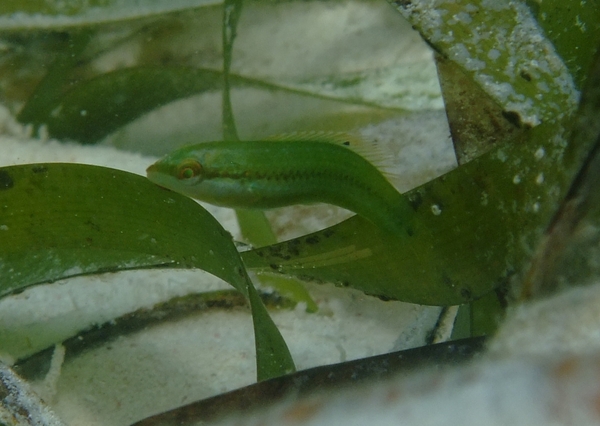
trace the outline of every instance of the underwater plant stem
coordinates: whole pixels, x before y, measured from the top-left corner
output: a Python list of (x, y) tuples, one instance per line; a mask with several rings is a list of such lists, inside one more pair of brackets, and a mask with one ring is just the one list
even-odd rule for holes
[(222, 30), (223, 48), (223, 75), (224, 83), (222, 103), (223, 136), (225, 140), (231, 140), (235, 141), (239, 140), (233, 114), (230, 96), (230, 83), (229, 74), (231, 65), (233, 46), (234, 41), (237, 34), (237, 24), (241, 15), (243, 0), (225, 0), (224, 5)]

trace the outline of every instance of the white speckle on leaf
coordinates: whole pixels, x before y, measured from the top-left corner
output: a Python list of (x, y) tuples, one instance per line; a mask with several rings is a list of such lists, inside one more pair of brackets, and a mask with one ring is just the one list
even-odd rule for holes
[[(569, 71), (540, 27), (531, 11), (524, 2), (488, 0), (482, 0), (478, 7), (465, 5), (451, 1), (437, 1), (415, 0), (398, 8), (413, 25), (421, 30), (427, 39), (472, 76), (474, 80), (482, 86), (484, 90), (500, 103), (504, 110), (516, 113), (523, 125), (535, 126), (544, 121), (562, 117), (571, 114), (578, 104), (579, 94)], [(447, 43), (442, 37), (450, 31), (457, 35), (454, 43)], [(464, 18), (466, 14), (472, 22), (466, 23)], [(493, 66), (486, 65), (493, 60)], [(546, 95), (539, 97), (540, 91)], [(484, 69), (489, 72), (481, 74)]]
[(542, 159), (545, 155), (545, 151), (543, 147), (541, 147), (537, 149), (534, 155), (535, 159), (538, 160)]
[(537, 82), (536, 85), (537, 89), (542, 92), (548, 93), (550, 90), (549, 86), (545, 82), (541, 81), (542, 82)]
[(500, 51), (496, 49), (490, 49), (488, 52), (487, 57), (492, 60), (495, 60), (499, 58), (500, 56)]
[(433, 214), (437, 216), (441, 214), (442, 211), (439, 206), (440, 205), (434, 204), (431, 206), (431, 210)]
[(52, 110), (50, 114), (51, 117), (55, 118), (59, 117), (60, 114), (62, 110), (62, 104), (61, 104), (53, 109)]
[(575, 18), (576, 21), (575, 24), (580, 30), (582, 33), (586, 32), (586, 27), (585, 23), (582, 22), (578, 14)]
[(536, 184), (541, 185), (544, 181), (544, 175), (545, 174), (541, 173), (536, 177), (535, 183), (536, 181)]
[(7, 225), (0, 225), (0, 230), (5, 231), (9, 229)]
[(491, 94), (502, 102), (506, 102), (513, 94), (513, 89), (510, 84), (505, 82), (501, 83), (497, 83), (492, 76), (482, 74), (480, 77), (480, 82), (486, 91)]
[(466, 24), (471, 24), (472, 20), (471, 16), (467, 13), (463, 12), (456, 13), (453, 17), (454, 22), (458, 22)]
[(512, 182), (515, 184), (519, 184), (521, 182), (521, 178), (518, 174), (514, 176)]
[(535, 202), (532, 206), (533, 213), (534, 211), (535, 213), (539, 212), (540, 206), (541, 205), (537, 202)]
[(479, 59), (472, 57), (469, 51), (463, 43), (457, 43), (452, 46), (448, 49), (449, 55), (452, 59), (461, 64), (469, 71), (473, 71), (485, 69), (486, 63)]

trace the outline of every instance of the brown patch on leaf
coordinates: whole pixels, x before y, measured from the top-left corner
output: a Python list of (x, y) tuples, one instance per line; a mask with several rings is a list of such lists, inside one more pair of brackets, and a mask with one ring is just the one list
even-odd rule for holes
[(435, 58), (443, 96), (457, 160), (459, 164), (464, 164), (488, 151), (498, 144), (516, 141), (522, 136), (525, 130), (514, 125), (515, 120), (509, 120), (510, 112), (506, 112), (468, 76), (453, 62), (436, 53)]

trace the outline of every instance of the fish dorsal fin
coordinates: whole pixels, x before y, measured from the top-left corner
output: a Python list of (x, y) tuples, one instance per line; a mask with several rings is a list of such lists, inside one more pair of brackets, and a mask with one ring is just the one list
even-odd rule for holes
[(343, 146), (355, 152), (375, 166), (385, 176), (389, 179), (394, 177), (392, 161), (376, 143), (367, 141), (357, 135), (345, 132), (323, 131), (307, 131), (305, 132), (297, 132), (278, 134), (267, 137), (265, 140), (274, 141), (296, 141), (300, 142), (304, 141), (323, 142), (335, 144)]

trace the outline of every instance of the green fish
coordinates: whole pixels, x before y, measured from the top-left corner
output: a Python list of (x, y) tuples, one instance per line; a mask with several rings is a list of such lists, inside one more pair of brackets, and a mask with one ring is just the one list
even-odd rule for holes
[(368, 220), (385, 232), (398, 236), (410, 235), (409, 218), (413, 217), (414, 212), (407, 200), (395, 189), (382, 172), (353, 148), (358, 140), (348, 137), (321, 135), (303, 136), (297, 133), (280, 140), (270, 140), (202, 143), (177, 149), (147, 168), (147, 176), (154, 183), (195, 199), (223, 207), (251, 209), (268, 209), (297, 204), (307, 204), (322, 202), (339, 206), (354, 212)]

